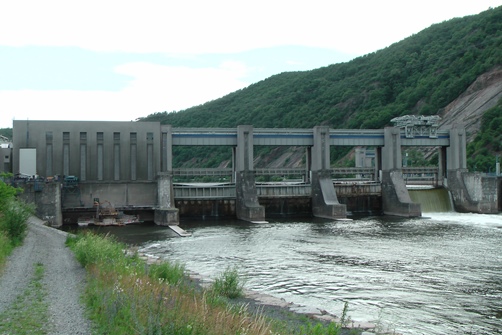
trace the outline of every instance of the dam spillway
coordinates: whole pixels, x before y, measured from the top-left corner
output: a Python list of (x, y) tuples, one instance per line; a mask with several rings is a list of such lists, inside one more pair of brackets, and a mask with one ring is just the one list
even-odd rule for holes
[(453, 208), (448, 190), (445, 188), (431, 188), (427, 189), (410, 189), (408, 190), (410, 197), (412, 201), (421, 204), (422, 212), (426, 213), (437, 212), (449, 212), (453, 211)]

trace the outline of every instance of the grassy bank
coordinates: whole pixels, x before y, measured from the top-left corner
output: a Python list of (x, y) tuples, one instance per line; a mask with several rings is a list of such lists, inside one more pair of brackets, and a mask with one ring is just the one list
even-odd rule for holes
[(10, 177), (6, 174), (2, 174), (0, 177), (0, 269), (2, 269), (8, 255), (10, 255), (13, 249), (23, 243), (27, 228), (27, 221), (33, 212), (33, 207), (22, 202), (16, 199), (16, 195), (23, 190), (13, 187), (5, 183), (4, 180)]
[(97, 327), (96, 332), (102, 334), (210, 334), (218, 335), (229, 334), (309, 334), (330, 335), (341, 334), (341, 326), (333, 323), (328, 325), (315, 322), (307, 318), (303, 319), (300, 326), (296, 315), (294, 327), (285, 320), (270, 320), (263, 310), (251, 313), (245, 304), (237, 303), (233, 300), (242, 297), (242, 284), (235, 269), (228, 269), (220, 275), (209, 288), (203, 288), (186, 275), (184, 265), (165, 263), (154, 265), (148, 265), (136, 255), (125, 255), (126, 246), (108, 237), (90, 234), (69, 237), (67, 244), (74, 252), (78, 260), (88, 270), (88, 283), (85, 295), (85, 300), (91, 316)]

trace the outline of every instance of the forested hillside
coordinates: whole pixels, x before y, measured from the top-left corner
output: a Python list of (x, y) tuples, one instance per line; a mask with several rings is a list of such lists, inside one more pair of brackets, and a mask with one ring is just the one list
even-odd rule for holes
[[(183, 111), (155, 113), (140, 120), (157, 121), (177, 127), (232, 127), (249, 123), (255, 127), (279, 127), (308, 128), (318, 125), (325, 125), (335, 128), (381, 128), (389, 124), (392, 118), (408, 114), (427, 115), (440, 114), (445, 107), (460, 96), (480, 75), (502, 66), (502, 6), (476, 15), (458, 18), (434, 25), (386, 48), (345, 63), (331, 65), (310, 71), (281, 73), (221, 98)], [(501, 150), (499, 146), (485, 147), (484, 154), (490, 155)], [(492, 123), (480, 130), (497, 128), (500, 135), (501, 125)], [(470, 147), (471, 162), (480, 151)], [(500, 114), (500, 107), (489, 114), (498, 118)], [(484, 143), (481, 139), (476, 143)]]
[(157, 120), (175, 126), (217, 127), (233, 127), (240, 124), (251, 124), (256, 127), (311, 127), (322, 124), (337, 128), (382, 128), (394, 117), (407, 114), (435, 114), (456, 98), (481, 74), (502, 63), (502, 6), (477, 15), (454, 19), (432, 26), (406, 39), (379, 51), (355, 59), (346, 63), (332, 65), (311, 71), (282, 73), (216, 100), (185, 110), (172, 113), (159, 113), (147, 116), (144, 120)]

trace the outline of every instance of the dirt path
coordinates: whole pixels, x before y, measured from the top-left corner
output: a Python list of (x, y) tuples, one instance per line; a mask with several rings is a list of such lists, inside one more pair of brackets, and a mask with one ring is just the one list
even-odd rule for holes
[(74, 255), (65, 245), (66, 233), (55, 229), (44, 226), (40, 219), (34, 217), (29, 220), (27, 237), (21, 247), (16, 248), (8, 260), (5, 268), (0, 275), (0, 315), (9, 311), (19, 295), (23, 294), (34, 277), (34, 269), (37, 264), (43, 266), (44, 272), (41, 282), (46, 293), (45, 298), (48, 305), (49, 316), (47, 334), (91, 334), (91, 323), (85, 316), (85, 308), (79, 300), (84, 288), (86, 275), (85, 271), (75, 259)]

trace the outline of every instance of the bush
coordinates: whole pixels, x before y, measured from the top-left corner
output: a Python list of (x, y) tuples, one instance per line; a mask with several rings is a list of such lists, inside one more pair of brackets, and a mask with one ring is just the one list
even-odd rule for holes
[(15, 195), (22, 191), (18, 188), (15, 188), (5, 183), (4, 180), (8, 180), (11, 176), (10, 174), (2, 173), (0, 175), (0, 212), (3, 212), (8, 203), (15, 198)]
[(216, 294), (225, 297), (232, 299), (238, 298), (243, 296), (243, 283), (240, 281), (237, 269), (233, 268), (227, 268), (219, 277), (215, 279), (211, 286), (211, 291)]
[(10, 240), (13, 246), (17, 246), (21, 244), (26, 234), (27, 226), (27, 221), (34, 212), (33, 206), (27, 204), (12, 198), (3, 203), (2, 214), (0, 217), (0, 231), (3, 231)]

